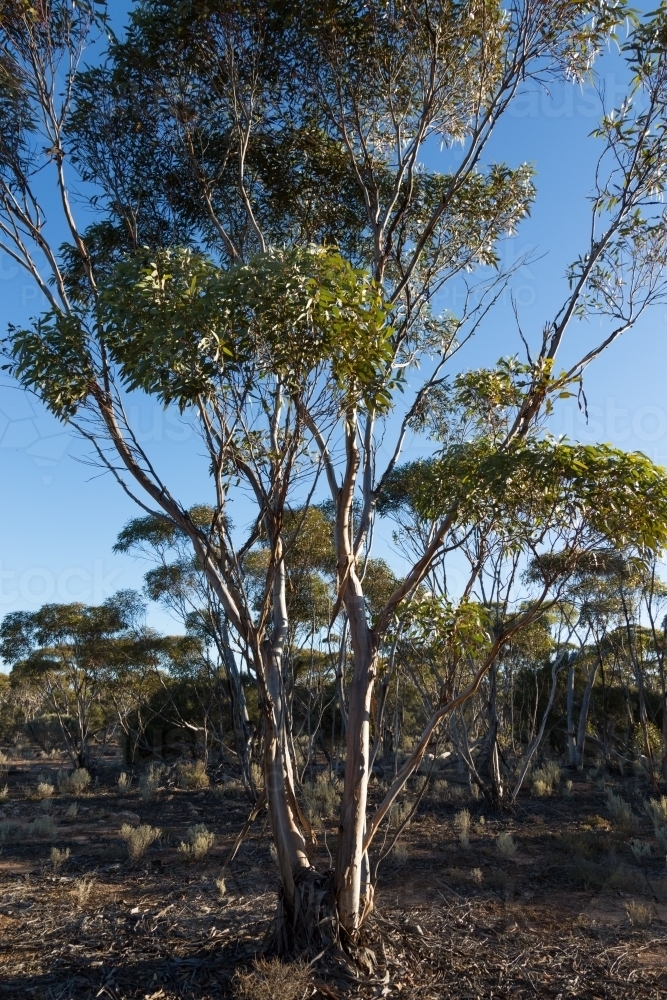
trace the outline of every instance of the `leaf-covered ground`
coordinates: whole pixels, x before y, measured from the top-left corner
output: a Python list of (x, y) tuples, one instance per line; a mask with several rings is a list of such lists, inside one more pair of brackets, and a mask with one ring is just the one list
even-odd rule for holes
[[(369, 942), (379, 961), (374, 983), (358, 985), (314, 978), (305, 995), (473, 1000), (480, 998), (619, 998), (653, 1000), (667, 997), (667, 868), (641, 806), (649, 791), (638, 778), (606, 778), (575, 773), (571, 794), (539, 799), (523, 796), (514, 815), (491, 816), (483, 803), (465, 799), (452, 774), (449, 788), (423, 800), (418, 815), (381, 867), (376, 920), (369, 926)], [(117, 790), (118, 763), (110, 759), (99, 770), (96, 785), (84, 796), (55, 795), (49, 807), (29, 797), (40, 779), (53, 779), (60, 762), (26, 753), (10, 760), (9, 797), (0, 807), (0, 829), (5, 837), (0, 856), (0, 996), (5, 1000), (182, 1000), (213, 1000), (235, 996), (234, 971), (250, 967), (270, 936), (275, 900), (275, 877), (265, 816), (258, 819), (225, 876), (226, 890), (222, 895), (217, 884), (224, 858), (247, 817), (249, 803), (240, 791), (162, 789), (153, 800), (142, 800), (138, 789)], [(129, 863), (119, 827), (139, 821), (160, 827), (163, 834), (139, 862)], [(218, 835), (206, 859), (187, 862), (177, 848), (192, 824), (204, 824)], [(632, 803), (636, 829), (621, 831), (610, 821), (605, 797), (610, 786)], [(462, 848), (451, 821), (464, 805), (471, 813), (470, 847)], [(38, 837), (29, 824), (43, 815), (52, 815), (56, 833)], [(499, 854), (497, 835), (509, 831), (518, 850), (509, 859)], [(71, 854), (56, 873), (49, 857), (53, 845)], [(630, 848), (631, 838), (652, 850), (638, 859)], [(334, 823), (325, 826), (329, 851), (336, 837)], [(319, 864), (329, 864), (321, 832)]]

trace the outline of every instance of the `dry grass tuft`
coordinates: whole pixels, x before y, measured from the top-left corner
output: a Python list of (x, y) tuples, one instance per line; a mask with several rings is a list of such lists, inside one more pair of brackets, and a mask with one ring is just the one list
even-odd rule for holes
[(72, 803), (69, 807), (66, 812), (66, 818), (71, 819), (75, 819), (78, 814), (78, 803)]
[(185, 860), (199, 860), (205, 857), (215, 842), (215, 835), (207, 829), (206, 825), (198, 824), (188, 828), (187, 834), (188, 842), (181, 842), (178, 848), (179, 853), (183, 856)]
[(454, 820), (454, 827), (458, 834), (459, 840), (461, 845), (464, 849), (468, 848), (470, 843), (469, 838), (471, 819), (469, 810), (464, 809), (455, 814)]
[(146, 851), (161, 835), (161, 829), (152, 827), (149, 825), (141, 825), (138, 827), (133, 827), (128, 824), (123, 824), (120, 830), (120, 837), (127, 842), (129, 858), (134, 861), (138, 860), (144, 855)]
[(256, 790), (259, 792), (264, 788), (264, 775), (263, 768), (257, 763), (253, 761), (250, 764), (250, 774), (251, 780)]
[(302, 1000), (310, 987), (310, 975), (308, 967), (300, 963), (284, 964), (277, 958), (259, 958), (254, 961), (252, 971), (248, 972), (237, 971), (235, 978), (236, 996), (241, 1000)]
[(398, 841), (394, 846), (392, 850), (392, 855), (395, 860), (400, 863), (404, 863), (407, 862), (411, 855), (411, 853), (408, 845), (401, 841)]
[(222, 799), (231, 794), (236, 794), (243, 791), (243, 784), (239, 781), (233, 781), (229, 780), (211, 787), (211, 791), (214, 796), (219, 799)]
[(556, 762), (550, 761), (544, 764), (541, 768), (537, 769), (532, 773), (531, 782), (533, 794), (537, 797), (549, 797), (560, 782), (561, 772), (560, 766)]
[(88, 902), (96, 883), (94, 878), (85, 876), (76, 880), (71, 891), (78, 909), (84, 907)]
[(37, 785), (32, 796), (36, 801), (49, 800), (54, 795), (55, 791), (54, 785), (45, 781), (40, 781)]
[(482, 870), (478, 868), (474, 868), (471, 872), (471, 878), (474, 884), (478, 886), (482, 885), (483, 879), (483, 874)]
[(4, 802), (8, 800), (9, 796), (9, 791), (8, 786), (6, 783), (0, 790), (0, 802)]
[(627, 916), (631, 926), (640, 929), (646, 928), (650, 926), (653, 920), (653, 913), (651, 907), (633, 901), (627, 905), (626, 910)]
[(85, 793), (88, 789), (91, 783), (91, 777), (86, 768), (78, 768), (71, 772), (59, 771), (57, 778), (58, 787), (61, 792), (72, 795), (80, 795)]
[(617, 795), (610, 789), (607, 794), (607, 804), (613, 820), (615, 824), (623, 833), (628, 834), (632, 833), (636, 827), (636, 820), (633, 814), (630, 806), (622, 797)]
[(227, 891), (224, 877), (220, 876), (215, 882), (217, 888), (221, 897), (225, 896)]
[(58, 872), (70, 856), (70, 850), (68, 847), (61, 850), (56, 847), (51, 847), (50, 860), (55, 872)]
[(447, 802), (449, 797), (449, 787), (447, 781), (443, 779), (439, 779), (434, 782), (430, 791), (430, 797), (433, 802), (439, 804), (443, 804)]
[(140, 793), (142, 798), (146, 801), (150, 801), (156, 797), (166, 769), (164, 765), (154, 764), (150, 764), (146, 770), (140, 775)]
[(498, 836), (496, 842), (497, 848), (502, 857), (507, 859), (511, 858), (516, 854), (517, 848), (512, 836), (509, 832), (503, 831)]
[(177, 781), (179, 788), (184, 789), (205, 789), (210, 787), (210, 780), (206, 772), (206, 766), (203, 760), (178, 764), (176, 771)]
[(655, 835), (662, 848), (667, 852), (667, 796), (663, 796), (659, 799), (653, 799), (644, 803), (645, 810), (653, 822)]
[(123, 793), (127, 791), (130, 787), (131, 783), (131, 776), (126, 772), (121, 772), (117, 780), (117, 787), (119, 792)]

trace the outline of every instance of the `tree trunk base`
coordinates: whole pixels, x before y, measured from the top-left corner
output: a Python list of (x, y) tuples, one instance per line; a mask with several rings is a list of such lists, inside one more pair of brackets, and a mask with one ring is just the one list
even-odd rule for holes
[(377, 965), (375, 952), (364, 945), (362, 938), (353, 940), (340, 923), (334, 888), (334, 871), (321, 873), (312, 868), (299, 868), (294, 873), (295, 902), (293, 908), (288, 907), (283, 891), (279, 891), (278, 902), (274, 932), (273, 946), (280, 956), (317, 959), (319, 964), (325, 966), (328, 974), (358, 983), (375, 972)]

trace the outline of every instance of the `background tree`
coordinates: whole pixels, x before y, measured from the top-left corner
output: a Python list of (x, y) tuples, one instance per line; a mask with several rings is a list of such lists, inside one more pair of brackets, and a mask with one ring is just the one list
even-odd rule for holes
[(12, 667), (12, 678), (30, 681), (44, 691), (52, 712), (57, 716), (65, 746), (75, 766), (88, 768), (90, 764), (90, 740), (95, 730), (109, 721), (105, 709), (108, 705), (111, 683), (121, 673), (132, 671), (156, 656), (156, 639), (142, 627), (144, 607), (135, 592), (126, 591), (118, 593), (98, 607), (87, 607), (78, 603), (67, 605), (44, 605), (38, 612), (15, 612), (5, 616), (0, 625), (0, 654)]

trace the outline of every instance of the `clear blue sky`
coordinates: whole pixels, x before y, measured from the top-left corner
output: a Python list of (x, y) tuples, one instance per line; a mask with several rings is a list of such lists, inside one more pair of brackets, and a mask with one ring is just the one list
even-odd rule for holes
[[(145, 566), (131, 558), (114, 555), (111, 551), (117, 532), (138, 510), (109, 476), (83, 462), (87, 451), (35, 401), (2, 377), (0, 381), (0, 613), (37, 607), (46, 600), (99, 602), (118, 588), (140, 587)], [(568, 85), (522, 97), (486, 155), (513, 165), (528, 160), (536, 165), (538, 194), (532, 217), (523, 225), (517, 237), (505, 243), (502, 254), (517, 257), (531, 246), (541, 258), (519, 274), (513, 288), (521, 308), (523, 330), (534, 342), (566, 292), (564, 269), (585, 247), (589, 221), (587, 201), (598, 144), (587, 136), (596, 124), (596, 109), (591, 97)], [(657, 308), (589, 370), (585, 385), (591, 421), (586, 425), (573, 399), (562, 403), (553, 418), (551, 430), (585, 440), (606, 441), (630, 449), (640, 449), (656, 461), (667, 466), (667, 401), (663, 387), (667, 356), (667, 307)], [(138, 399), (135, 404), (140, 431), (164, 476), (185, 503), (202, 500), (208, 493), (205, 461), (195, 433), (152, 402)], [(8, 258), (0, 256), (0, 325), (25, 319), (41, 310), (37, 291)], [(518, 350), (518, 339), (508, 309), (503, 309), (461, 361), (467, 367), (490, 364), (503, 354)], [(610, 54), (598, 66), (608, 92), (622, 84), (618, 59)], [(390, 530), (379, 528), (379, 553), (390, 556)], [(156, 627), (174, 628), (166, 617), (153, 608), (149, 618)], [(574, 337), (593, 338), (596, 330), (582, 328)], [(409, 443), (407, 457), (420, 451), (419, 441)], [(429, 153), (429, 165), (435, 167), (441, 153)], [(116, 16), (130, 4), (113, 3)], [(453, 291), (445, 304), (456, 308), (456, 295)], [(44, 191), (47, 207), (56, 192)]]

